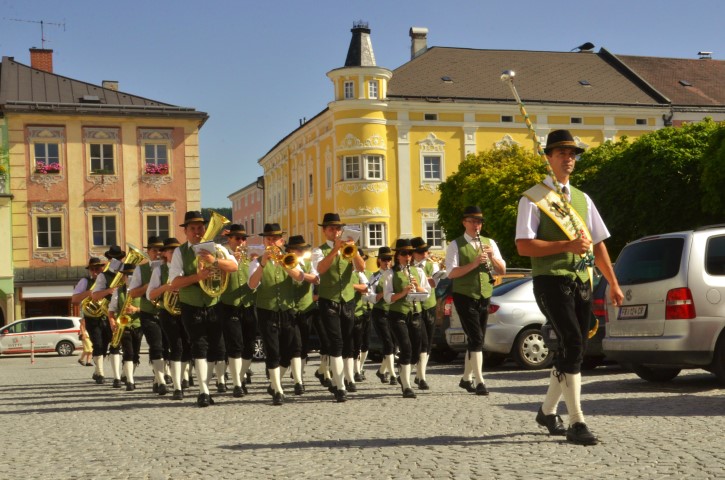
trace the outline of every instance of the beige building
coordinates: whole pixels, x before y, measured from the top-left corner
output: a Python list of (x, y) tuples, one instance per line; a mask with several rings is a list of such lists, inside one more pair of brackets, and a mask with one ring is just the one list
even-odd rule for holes
[(3, 57), (0, 66), (0, 130), (4, 154), (1, 160), (7, 171), (4, 196), (0, 196), (0, 295), (0, 308), (4, 322), (23, 317), (46, 314), (71, 315), (70, 296), (74, 285), (86, 272), (85, 267), (90, 256), (102, 257), (111, 245), (144, 247), (149, 235), (181, 236), (179, 225), (188, 209), (200, 210), (199, 130), (209, 116), (192, 108), (171, 105), (123, 92), (116, 81), (103, 81), (100, 86), (53, 73), (52, 50), (32, 49), (30, 67), (10, 57)]

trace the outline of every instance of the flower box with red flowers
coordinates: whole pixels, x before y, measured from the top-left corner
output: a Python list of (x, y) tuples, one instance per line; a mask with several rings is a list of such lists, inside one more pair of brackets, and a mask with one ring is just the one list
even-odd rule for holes
[(156, 165), (157, 164), (146, 163), (144, 174), (149, 175), (168, 175), (169, 173), (168, 165), (164, 164)]
[(40, 174), (56, 174), (60, 173), (61, 169), (61, 165), (56, 162), (48, 164), (44, 162), (37, 162), (35, 168), (35, 172), (33, 173)]

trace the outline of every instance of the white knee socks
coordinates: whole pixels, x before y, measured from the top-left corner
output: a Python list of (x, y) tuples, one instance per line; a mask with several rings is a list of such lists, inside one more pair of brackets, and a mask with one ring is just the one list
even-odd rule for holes
[(205, 394), (209, 394), (208, 381), (208, 364), (206, 359), (199, 358), (194, 360), (195, 367), (199, 386), (200, 393)]
[(402, 388), (406, 389), (410, 388), (410, 376), (412, 368), (411, 364), (400, 364), (400, 377)]
[(464, 372), (462, 378), (465, 381), (471, 381), (472, 379), (472, 365), (470, 357), (471, 353), (467, 351), (466, 352), (464, 358)]
[(121, 369), (122, 357), (119, 353), (110, 355), (111, 359), (112, 373), (113, 371), (113, 378), (120, 380), (121, 376)]
[(293, 357), (291, 360), (291, 365), (290, 367), (292, 371), (293, 380), (295, 384), (302, 383), (302, 361), (301, 357)]
[(173, 385), (174, 390), (181, 390), (182, 371), (183, 367), (181, 362), (175, 361), (171, 361), (171, 373)]
[(241, 387), (242, 383), (241, 384), (242, 372), (242, 363), (243, 363), (241, 358), (229, 358), (229, 368), (232, 379), (233, 385), (236, 387)]
[(420, 356), (416, 373), (416, 377), (420, 380), (426, 380), (426, 374), (427, 364), (429, 359), (429, 355), (424, 351)]
[(482, 369), (483, 353), (479, 351), (480, 352), (470, 352), (470, 365), (472, 373), (475, 378), (477, 384), (485, 384), (482, 373)]
[(329, 357), (330, 367), (332, 371), (333, 376), (333, 380), (338, 390), (345, 390), (343, 369), (344, 367), (343, 359), (340, 355), (340, 357)]
[(569, 421), (570, 425), (580, 422), (584, 423), (584, 416), (581, 407), (580, 397), (581, 391), (581, 373), (575, 374), (566, 373), (561, 378), (560, 385), (569, 416)]
[(275, 393), (283, 393), (281, 382), (281, 376), (280, 367), (276, 367), (278, 368), (268, 369), (270, 380), (271, 385)]
[(546, 395), (542, 407), (542, 412), (546, 415), (556, 414), (558, 405), (562, 395), (562, 390), (557, 374), (556, 368), (552, 368), (550, 375), (550, 380)]
[(123, 369), (125, 374), (127, 378), (127, 383), (130, 384), (135, 384), (133, 376), (134, 366), (132, 361), (126, 361), (128, 362), (123, 362)]

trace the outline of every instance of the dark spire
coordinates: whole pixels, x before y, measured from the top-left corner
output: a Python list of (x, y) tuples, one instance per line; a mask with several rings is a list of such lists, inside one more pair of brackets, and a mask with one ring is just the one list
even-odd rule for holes
[(369, 66), (376, 66), (370, 35), (370, 30), (367, 22), (359, 21), (353, 23), (352, 37), (344, 67)]

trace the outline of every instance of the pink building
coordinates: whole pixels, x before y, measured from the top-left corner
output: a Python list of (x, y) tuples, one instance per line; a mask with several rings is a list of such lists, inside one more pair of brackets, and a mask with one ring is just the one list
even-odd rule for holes
[(247, 244), (262, 244), (262, 237), (257, 235), (263, 230), (264, 220), (264, 189), (263, 178), (257, 180), (229, 195), (228, 198), (232, 203), (232, 222), (243, 225), (250, 236)]

